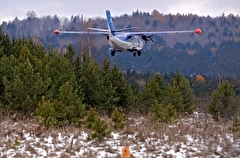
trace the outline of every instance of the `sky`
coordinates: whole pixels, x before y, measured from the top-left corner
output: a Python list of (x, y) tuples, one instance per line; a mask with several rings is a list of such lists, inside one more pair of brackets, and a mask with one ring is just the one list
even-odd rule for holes
[(8, 22), (14, 20), (16, 16), (20, 20), (25, 19), (27, 11), (34, 11), (37, 15), (37, 17), (41, 17), (50, 15), (52, 16), (57, 15), (61, 17), (69, 17), (73, 16), (82, 15), (87, 18), (96, 17), (101, 17), (105, 18), (105, 10), (107, 9), (111, 11), (112, 16), (120, 16), (124, 14), (130, 14), (134, 11), (151, 12), (155, 9), (164, 14), (178, 14), (176, 13), (185, 14), (191, 13), (201, 16), (209, 16), (213, 17), (222, 16), (222, 14), (227, 15), (232, 14), (236, 15), (240, 15), (240, 0), (0, 0), (0, 24), (4, 21)]

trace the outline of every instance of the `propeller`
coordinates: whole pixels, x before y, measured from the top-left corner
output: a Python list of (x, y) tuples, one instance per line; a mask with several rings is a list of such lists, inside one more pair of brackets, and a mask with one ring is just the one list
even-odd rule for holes
[[(154, 43), (154, 40), (152, 38), (153, 35), (148, 36), (146, 35), (142, 35), (142, 39), (146, 42), (150, 40)], [(148, 29), (148, 33), (150, 31), (149, 27)]]
[(142, 39), (146, 42), (151, 40), (154, 44), (154, 40), (152, 39), (152, 35), (148, 36), (146, 35), (142, 35)]

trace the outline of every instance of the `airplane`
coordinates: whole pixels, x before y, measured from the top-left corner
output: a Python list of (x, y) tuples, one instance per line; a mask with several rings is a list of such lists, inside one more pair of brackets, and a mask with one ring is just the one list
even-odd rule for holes
[(150, 41), (155, 42), (152, 40), (152, 36), (156, 35), (167, 34), (171, 34), (176, 33), (174, 34), (183, 33), (192, 33), (201, 34), (202, 30), (199, 28), (194, 30), (178, 31), (160, 31), (148, 32), (150, 31), (143, 32), (131, 31), (133, 32), (129, 31), (137, 28), (136, 27), (119, 29), (115, 29), (113, 21), (113, 19), (109, 10), (106, 10), (106, 14), (107, 22), (108, 29), (92, 28), (88, 28), (88, 31), (83, 32), (81, 31), (62, 31), (57, 29), (53, 31), (56, 34), (75, 34), (96, 35), (102, 35), (106, 36), (109, 42), (110, 46), (109, 51), (110, 51), (112, 56), (114, 56), (116, 52), (123, 52), (125, 51), (132, 52), (135, 58), (136, 54), (141, 57), (141, 51), (145, 42)]

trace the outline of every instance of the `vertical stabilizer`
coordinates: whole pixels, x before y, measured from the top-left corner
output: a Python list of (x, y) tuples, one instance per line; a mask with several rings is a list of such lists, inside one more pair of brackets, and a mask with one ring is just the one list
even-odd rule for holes
[(113, 22), (113, 18), (112, 20), (111, 14), (109, 10), (106, 10), (106, 14), (108, 27), (109, 33), (111, 33), (114, 37), (115, 33), (115, 28)]

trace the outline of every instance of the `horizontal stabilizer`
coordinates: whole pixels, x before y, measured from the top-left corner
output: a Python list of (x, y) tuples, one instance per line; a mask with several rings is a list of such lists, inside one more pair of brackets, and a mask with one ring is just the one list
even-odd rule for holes
[(88, 28), (88, 30), (97, 31), (108, 32), (108, 30), (106, 29), (93, 28)]

